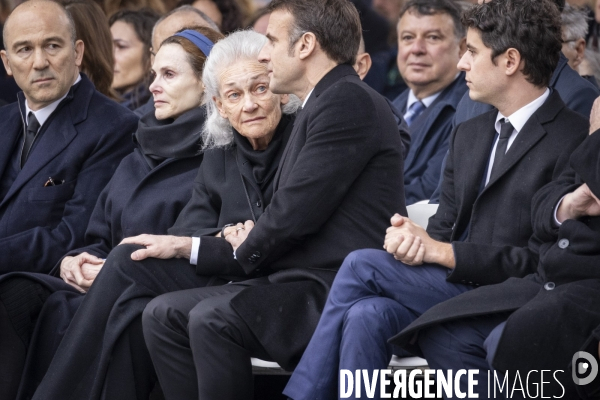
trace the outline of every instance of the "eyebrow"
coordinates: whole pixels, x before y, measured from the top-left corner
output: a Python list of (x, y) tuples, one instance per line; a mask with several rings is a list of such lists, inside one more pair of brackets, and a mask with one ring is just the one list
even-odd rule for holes
[[(444, 36), (442, 31), (439, 29), (434, 29), (426, 31), (425, 30), (424, 34), (428, 34), (435, 33), (439, 34), (440, 36)], [(407, 33), (415, 33), (411, 30), (408, 30), (406, 29), (402, 31), (401, 30), (400, 34)]]
[[(266, 74), (263, 73), (259, 73), (261, 74), (257, 74), (249, 78), (248, 81), (252, 82), (258, 80)], [(236, 81), (231, 81), (223, 84), (223, 86), (228, 87), (238, 86), (238, 82)]]
[[(53, 37), (46, 38), (43, 40), (43, 44), (45, 44), (49, 42), (57, 42), (61, 44), (63, 44), (66, 42), (62, 37), (58, 36), (51, 36)], [(32, 41), (30, 40), (23, 40), (15, 42), (12, 46), (12, 49), (15, 49), (24, 45), (32, 45)]]
[(271, 33), (266, 33), (266, 35), (265, 35), (269, 41), (273, 42), (277, 42), (277, 39), (270, 34)]
[(466, 47), (469, 51), (476, 51), (477, 49), (470, 44), (468, 43), (467, 42)]

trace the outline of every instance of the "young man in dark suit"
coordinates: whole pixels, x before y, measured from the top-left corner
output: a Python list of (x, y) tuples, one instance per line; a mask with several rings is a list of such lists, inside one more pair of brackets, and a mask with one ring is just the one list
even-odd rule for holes
[(68, 250), (82, 246), (86, 226), (99, 194), (110, 178), (124, 155), (132, 151), (131, 133), (136, 129), (137, 119), (134, 115), (98, 93), (87, 77), (79, 72), (84, 50), (84, 43), (76, 38), (72, 20), (64, 8), (52, 1), (34, 1), (21, 4), (12, 13), (4, 26), (4, 40), (7, 48), (0, 53), (5, 66), (23, 91), (19, 94), (17, 102), (0, 109), (0, 235), (0, 273), (15, 271), (48, 272)]
[(405, 158), (404, 182), (407, 205), (429, 198), (437, 186), (441, 173), (441, 165), (448, 148), (454, 114), (458, 103), (467, 89), (463, 74), (456, 66), (465, 50), (464, 28), (460, 20), (461, 8), (451, 0), (411, 0), (403, 7), (397, 27), (398, 31), (398, 67), (408, 88), (393, 101), (394, 106), (402, 113), (409, 127), (411, 138), (411, 147)]
[[(582, 377), (576, 353), (586, 350), (588, 367), (598, 362), (598, 337), (600, 289), (600, 181), (600, 133), (593, 133), (572, 153), (569, 169), (557, 180), (550, 183), (536, 193), (533, 203), (535, 235), (534, 250), (540, 254), (536, 272), (521, 279), (511, 278), (502, 283), (482, 287), (451, 299), (431, 308), (391, 341), (424, 355), (432, 368), (444, 370), (479, 369), (478, 384), (475, 391), (482, 399), (495, 392), (501, 398), (499, 386), (487, 388), (496, 375), (501, 382), (506, 376), (508, 384), (502, 393), (510, 398), (521, 398), (523, 391), (511, 392), (518, 372), (522, 380), (524, 390), (533, 397), (542, 390), (545, 398), (597, 398), (600, 379), (595, 379), (591, 367)], [(591, 130), (600, 128), (599, 113)], [(574, 385), (573, 375), (582, 380)], [(461, 390), (468, 386), (462, 382)]]
[[(333, 397), (336, 393), (339, 369), (357, 370), (385, 368), (393, 351), (387, 340), (432, 306), (481, 285), (501, 282), (512, 276), (524, 276), (532, 272), (537, 264), (537, 255), (526, 247), (532, 234), (530, 203), (535, 192), (562, 172), (571, 152), (587, 135), (588, 121), (566, 107), (557, 93), (548, 89), (548, 82), (558, 60), (561, 46), (560, 15), (550, 0), (494, 0), (471, 9), (463, 19), (469, 29), (467, 36), (467, 50), (458, 67), (465, 72), (472, 99), (493, 104), (497, 109), (460, 125), (453, 134), (439, 209), (430, 220), (426, 231), (406, 218), (396, 215), (387, 231), (384, 247), (387, 251), (365, 250), (352, 253), (340, 268), (316, 331), (284, 393), (295, 400)], [(525, 23), (523, 15), (533, 18)]]

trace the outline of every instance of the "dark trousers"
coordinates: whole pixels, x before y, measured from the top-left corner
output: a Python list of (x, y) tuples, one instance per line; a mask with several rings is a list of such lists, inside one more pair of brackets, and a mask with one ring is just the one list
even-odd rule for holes
[[(372, 370), (386, 368), (394, 351), (387, 339), (399, 332), (425, 311), (434, 305), (472, 289), (468, 286), (446, 282), (447, 269), (436, 265), (408, 266), (396, 260), (383, 250), (356, 250), (346, 258), (336, 277), (317, 328), (301, 360), (284, 391), (286, 395), (296, 400), (305, 399), (330, 399), (338, 397), (338, 378), (340, 369), (356, 370), (361, 369)], [(378, 389), (374, 392), (379, 395)]]
[[(490, 377), (489, 383), (493, 384), (494, 372), (491, 366), (491, 362), (495, 354), (508, 314), (498, 314), (476, 318), (471, 318), (445, 323), (423, 331), (419, 333), (419, 345), (428, 362), (429, 367), (433, 369), (456, 371), (462, 369), (477, 369), (480, 373), (474, 377), (479, 382), (473, 388), (479, 399), (495, 398), (501, 399), (505, 396), (498, 390), (493, 397), (493, 388), (488, 388), (488, 373)], [(467, 375), (462, 375), (460, 381), (460, 391), (468, 394), (468, 380)], [(498, 379), (502, 381), (503, 374), (497, 373)], [(444, 398), (451, 399), (453, 395), (447, 397), (444, 393)]]
[[(158, 297), (149, 303), (143, 314), (143, 322), (144, 336), (156, 370), (166, 400), (193, 399), (205, 399), (234, 400), (253, 399), (253, 378), (250, 357), (269, 359), (269, 355), (250, 330), (247, 325), (230, 306), (230, 300), (245, 287), (244, 284), (231, 284), (223, 286), (195, 289), (166, 294)], [(259, 278), (255, 283), (263, 282)]]
[(131, 245), (120, 245), (111, 251), (101, 271), (77, 311), (50, 365), (49, 370), (36, 391), (33, 399), (90, 399), (147, 399), (155, 383), (156, 377), (143, 337), (141, 325), (141, 314), (150, 300), (163, 293), (204, 286), (212, 279), (196, 275), (194, 266), (184, 259), (161, 260), (151, 259), (140, 261), (131, 261), (130, 253), (142, 247)]

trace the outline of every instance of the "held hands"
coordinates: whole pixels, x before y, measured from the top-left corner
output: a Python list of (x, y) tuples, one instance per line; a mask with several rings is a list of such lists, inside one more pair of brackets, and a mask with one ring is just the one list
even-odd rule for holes
[(137, 244), (147, 247), (136, 251), (131, 254), (132, 260), (140, 261), (149, 258), (169, 259), (174, 258), (190, 258), (192, 243), (192, 238), (188, 237), (181, 237), (166, 235), (154, 235), (144, 234), (123, 239), (120, 244)]
[(63, 259), (60, 266), (60, 277), (67, 283), (83, 293), (87, 292), (92, 284), (95, 278), (104, 264), (104, 260), (103, 260), (85, 252), (75, 256), (68, 256)]
[(592, 193), (587, 184), (583, 184), (573, 192), (566, 195), (563, 199), (557, 211), (557, 219), (561, 223), (568, 219), (577, 219), (584, 216), (600, 216), (600, 200)]
[(423, 228), (412, 221), (408, 218), (395, 214), (391, 219), (391, 226), (387, 229), (383, 247), (386, 251), (394, 256), (394, 258), (408, 265), (420, 265), (424, 263), (436, 263), (451, 269), (455, 266), (454, 255), (451, 244), (438, 242), (432, 239)]
[(254, 222), (248, 219), (244, 224), (240, 223), (225, 230), (225, 240), (230, 243), (235, 251), (246, 239), (249, 233), (254, 227)]

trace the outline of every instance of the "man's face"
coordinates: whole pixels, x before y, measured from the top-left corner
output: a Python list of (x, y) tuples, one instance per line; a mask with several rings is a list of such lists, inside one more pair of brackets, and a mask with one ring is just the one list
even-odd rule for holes
[(292, 93), (297, 94), (300, 89), (295, 84), (302, 75), (299, 58), (296, 55), (296, 44), (290, 51), (289, 42), (289, 30), (293, 23), (293, 17), (289, 12), (277, 10), (272, 13), (270, 17), (267, 29), (267, 35), (268, 41), (259, 54), (259, 61), (267, 64), (270, 78), (270, 89), (273, 93), (282, 94)]
[(434, 93), (451, 83), (458, 71), (456, 66), (460, 58), (461, 52), (460, 40), (455, 37), (453, 21), (449, 15), (442, 13), (430, 15), (420, 15), (409, 10), (403, 15), (398, 24), (398, 56), (397, 60), (399, 69), (408, 86), (414, 91), (424, 91)]
[(502, 92), (502, 88), (506, 86), (506, 76), (503, 71), (499, 66), (494, 64), (491, 58), (492, 50), (484, 45), (482, 41), (480, 32), (473, 28), (469, 28), (467, 34), (467, 50), (458, 64), (459, 69), (466, 72), (466, 80), (469, 91), (469, 95), (472, 100), (494, 105), (496, 96)]
[(197, 26), (203, 26), (211, 28), (206, 21), (197, 14), (193, 12), (178, 12), (168, 17), (162, 21), (155, 27), (152, 39), (152, 50), (153, 54), (156, 54), (162, 42), (182, 29), (186, 27)]
[(46, 106), (64, 96), (77, 78), (83, 55), (83, 42), (79, 41), (73, 46), (68, 20), (59, 6), (51, 2), (31, 2), (17, 8), (9, 18), (5, 31), (6, 50), (1, 52), (3, 62), (9, 75), (13, 75), (18, 85), (23, 91), (31, 109), (37, 110)]

